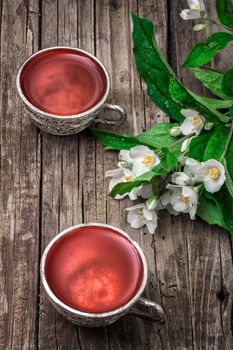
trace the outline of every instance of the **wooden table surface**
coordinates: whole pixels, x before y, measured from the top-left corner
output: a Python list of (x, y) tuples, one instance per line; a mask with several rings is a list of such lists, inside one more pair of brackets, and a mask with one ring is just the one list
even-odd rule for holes
[[(136, 0), (2, 0), (0, 8), (1, 44), (1, 180), (0, 296), (1, 300), (0, 325), (0, 349), (40, 349), (125, 350), (129, 349), (218, 350), (233, 349), (233, 307), (232, 302), (233, 288), (232, 241), (228, 233), (214, 226), (209, 226), (200, 220), (191, 222), (187, 216), (173, 217), (166, 213), (162, 213), (155, 236), (148, 234), (145, 228), (138, 232), (127, 225), (123, 210), (131, 201), (125, 200), (120, 202), (106, 197), (108, 190), (108, 182), (104, 177), (105, 171), (116, 167), (117, 155), (113, 152), (107, 152), (97, 143), (89, 131), (70, 137), (58, 137), (41, 133), (30, 121), (20, 102), (15, 86), (16, 73), (22, 61), (29, 55), (39, 49), (57, 45), (80, 47), (96, 55), (106, 66), (110, 73), (112, 85), (110, 101), (124, 106), (128, 114), (127, 124), (118, 130), (128, 130), (138, 133), (156, 123), (168, 119), (152, 103), (146, 95), (145, 88), (135, 68), (131, 44), (132, 23), (130, 17), (131, 9), (157, 23), (157, 40), (179, 77), (197, 91), (204, 92), (188, 70), (181, 69), (180, 65), (197, 39), (205, 38), (209, 31), (193, 35), (192, 23), (180, 19), (179, 12), (187, 6), (186, 1)], [(106, 222), (124, 229), (139, 242), (147, 257), (150, 273), (146, 296), (162, 304), (167, 316), (166, 324), (155, 324), (127, 315), (107, 328), (87, 329), (67, 323), (50, 305), (41, 286), (39, 272), (40, 257), (46, 245), (62, 229), (82, 222)], [(223, 71), (232, 59), (231, 51), (227, 49), (223, 56), (217, 56), (213, 66)], [(215, 11), (212, 0), (207, 0), (211, 12)]]

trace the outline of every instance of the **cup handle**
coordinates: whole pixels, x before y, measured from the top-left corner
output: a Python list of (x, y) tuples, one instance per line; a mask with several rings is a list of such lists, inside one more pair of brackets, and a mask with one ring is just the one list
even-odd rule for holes
[(135, 316), (154, 322), (161, 322), (159, 323), (165, 322), (165, 314), (163, 308), (158, 304), (153, 301), (146, 299), (141, 297), (134, 306), (130, 309), (128, 313)]
[(119, 113), (120, 117), (118, 120), (112, 120), (104, 119), (104, 117), (99, 117), (94, 120), (95, 123), (98, 123), (106, 125), (116, 125), (116, 126), (120, 125), (125, 122), (126, 118), (127, 117), (126, 112), (123, 107), (117, 106), (119, 105), (109, 104), (107, 103), (103, 105), (103, 110), (105, 113), (105, 110), (111, 110), (115, 111)]

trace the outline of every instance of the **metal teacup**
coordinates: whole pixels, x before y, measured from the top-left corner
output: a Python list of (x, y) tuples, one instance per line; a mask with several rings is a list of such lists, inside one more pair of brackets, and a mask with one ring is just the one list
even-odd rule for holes
[[(29, 112), (29, 115), (36, 126), (48, 133), (56, 135), (70, 135), (78, 133), (92, 124), (93, 122), (108, 125), (119, 125), (126, 120), (126, 113), (123, 107), (113, 104), (106, 103), (107, 98), (110, 90), (110, 79), (106, 68), (95, 56), (81, 49), (61, 46), (57, 46), (44, 49), (37, 52), (28, 57), (21, 66), (18, 72), (16, 82), (17, 90), (22, 101)], [(96, 64), (100, 66), (106, 78), (106, 87), (105, 92), (101, 100), (92, 108), (84, 112), (77, 114), (66, 116), (61, 116), (45, 112), (31, 103), (25, 95), (21, 86), (21, 76), (24, 69), (30, 61), (43, 53), (62, 49), (76, 51), (84, 54), (96, 62)], [(107, 110), (112, 110), (118, 113), (119, 117), (115, 120), (109, 120), (99, 116), (98, 115), (105, 112)]]
[[(111, 324), (127, 313), (156, 322), (163, 322), (165, 317), (162, 307), (153, 301), (143, 298), (142, 294), (145, 288), (148, 278), (148, 268), (144, 253), (140, 247), (135, 241), (131, 239), (129, 235), (120, 229), (110, 225), (95, 223), (90, 223), (88, 224), (82, 224), (71, 227), (63, 231), (53, 238), (46, 248), (42, 257), (40, 270), (42, 283), (49, 299), (52, 304), (66, 319), (75, 324), (88, 327), (99, 327)], [(92, 226), (108, 228), (113, 230), (124, 237), (134, 245), (141, 259), (143, 268), (141, 283), (137, 291), (130, 301), (126, 304), (112, 311), (101, 313), (90, 313), (77, 310), (68, 306), (58, 299), (51, 289), (46, 278), (45, 269), (46, 259), (50, 250), (59, 239), (64, 236), (77, 229), (84, 227), (89, 227)]]

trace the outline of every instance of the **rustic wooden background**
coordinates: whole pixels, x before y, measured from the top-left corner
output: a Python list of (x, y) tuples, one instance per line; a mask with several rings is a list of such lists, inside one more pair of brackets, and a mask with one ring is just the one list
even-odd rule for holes
[[(183, 21), (178, 13), (187, 6), (186, 1), (158, 0), (82, 0), (2, 0), (0, 8), (1, 48), (1, 210), (0, 269), (1, 273), (0, 286), (1, 309), (0, 318), (0, 349), (39, 349), (126, 350), (130, 349), (177, 350), (220, 350), (233, 348), (233, 308), (232, 304), (233, 286), (232, 242), (228, 233), (216, 227), (211, 227), (199, 220), (192, 222), (186, 216), (175, 218), (165, 213), (161, 217), (156, 235), (152, 236), (144, 230), (140, 232), (130, 229), (125, 220), (123, 209), (130, 203), (126, 200), (121, 202), (106, 198), (108, 184), (104, 177), (105, 170), (114, 168), (117, 158), (116, 154), (104, 151), (88, 131), (72, 137), (57, 137), (42, 133), (32, 125), (18, 98), (15, 86), (16, 74), (20, 64), (27, 56), (41, 48), (57, 45), (64, 45), (83, 48), (96, 55), (106, 66), (110, 73), (112, 84), (110, 101), (124, 106), (128, 113), (128, 122), (123, 128), (137, 133), (166, 118), (147, 98), (144, 86), (135, 69), (131, 44), (132, 24), (130, 18), (131, 9), (157, 23), (157, 41), (180, 78), (198, 91), (203, 92), (188, 70), (181, 69), (180, 65), (197, 38), (205, 38), (207, 32), (195, 35), (192, 30), (192, 23)], [(50, 305), (40, 284), (39, 267), (41, 253), (51, 238), (64, 228), (79, 222), (106, 222), (124, 229), (137, 240), (145, 252), (149, 264), (150, 278), (146, 295), (162, 305), (167, 315), (166, 324), (157, 325), (128, 315), (106, 329), (87, 329), (75, 326), (65, 321)], [(213, 64), (222, 71), (230, 61), (231, 51), (227, 50), (223, 56), (217, 56)], [(213, 0), (207, 0), (210, 12), (214, 11)]]

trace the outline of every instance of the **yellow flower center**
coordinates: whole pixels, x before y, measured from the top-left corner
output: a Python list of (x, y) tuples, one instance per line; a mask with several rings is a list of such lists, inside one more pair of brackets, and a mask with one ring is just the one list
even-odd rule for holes
[(154, 161), (154, 156), (152, 155), (145, 155), (142, 162), (148, 167), (151, 167), (153, 165)]
[(128, 175), (126, 175), (122, 177), (123, 181), (126, 182), (131, 182), (132, 180), (132, 176)]
[(196, 10), (200, 11), (200, 4), (195, 4), (193, 7), (194, 10)]
[(185, 196), (182, 194), (179, 195), (179, 200), (187, 206), (188, 206), (190, 202), (189, 198)]
[(142, 209), (137, 209), (136, 216), (141, 219), (145, 218), (144, 217), (143, 213), (143, 209), (141, 208)]
[(213, 180), (219, 179), (218, 178), (220, 174), (220, 172), (218, 168), (214, 167), (210, 168), (208, 172), (208, 176)]
[(195, 126), (199, 126), (200, 125), (202, 121), (200, 117), (200, 116), (197, 115), (193, 117), (192, 120), (192, 124)]

